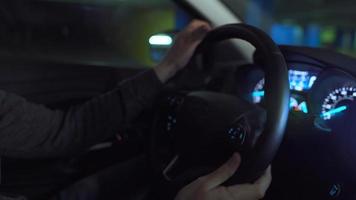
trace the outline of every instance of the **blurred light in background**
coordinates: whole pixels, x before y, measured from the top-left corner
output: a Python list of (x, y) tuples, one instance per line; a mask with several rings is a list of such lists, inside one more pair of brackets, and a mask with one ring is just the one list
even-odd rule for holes
[(302, 27), (296, 25), (288, 24), (282, 24), (276, 23), (271, 26), (271, 28), (270, 35), (275, 42), (279, 44), (294, 45), (298, 45), (302, 44), (303, 40), (303, 31)]
[(262, 29), (272, 37), (277, 44), (302, 46), (311, 47), (319, 47), (333, 50), (356, 57), (356, 34), (355, 13), (356, 5), (353, 0), (345, 0), (341, 1), (335, 0), (303, 0), (293, 1), (271, 0), (219, 0), (226, 4), (235, 14), (242, 18), (245, 23), (253, 25)]
[(149, 44), (151, 45), (164, 46), (168, 46), (172, 45), (173, 41), (172, 37), (168, 35), (162, 34), (156, 34), (158, 35), (154, 35), (149, 38)]
[(320, 47), (320, 41), (321, 29), (319, 25), (315, 24), (311, 24), (307, 25), (304, 33), (305, 35), (305, 42), (304, 40), (305, 45), (309, 46), (310, 47)]

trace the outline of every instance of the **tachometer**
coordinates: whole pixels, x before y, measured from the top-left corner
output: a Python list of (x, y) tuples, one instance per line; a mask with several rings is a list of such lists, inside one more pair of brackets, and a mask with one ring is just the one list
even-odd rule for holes
[(346, 87), (338, 88), (333, 91), (325, 98), (323, 103), (320, 117), (324, 120), (330, 120), (334, 117), (340, 115), (347, 110), (348, 110), (356, 97), (356, 87), (355, 87), (349, 86), (351, 87)]
[(260, 103), (262, 100), (264, 96), (264, 89), (265, 79), (262, 79), (259, 81), (258, 82), (254, 88), (254, 90), (252, 94), (253, 102), (254, 103)]

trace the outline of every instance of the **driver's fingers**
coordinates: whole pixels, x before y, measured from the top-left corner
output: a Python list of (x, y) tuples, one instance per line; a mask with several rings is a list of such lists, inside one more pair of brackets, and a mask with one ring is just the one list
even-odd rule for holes
[(242, 185), (237, 185), (232, 187), (228, 187), (227, 190), (231, 195), (234, 199), (239, 200), (256, 200), (261, 199), (265, 196), (264, 195), (263, 191), (260, 191), (260, 189), (254, 185), (252, 184), (240, 184)]
[(193, 20), (183, 31), (179, 33), (175, 39), (174, 45), (173, 46), (170, 50), (165, 59), (165, 61), (170, 61), (167, 63), (173, 63), (179, 69), (180, 69), (186, 66), (189, 61), (194, 53), (195, 50), (200, 43), (205, 37), (211, 29), (211, 26), (206, 22), (198, 20)]
[(233, 155), (228, 161), (215, 171), (203, 177), (205, 183), (204, 184), (205, 189), (209, 190), (214, 188), (220, 185), (230, 178), (236, 171), (240, 165), (241, 161), (241, 157), (238, 153), (234, 153)]
[(257, 185), (266, 192), (272, 181), (272, 178), (271, 165), (270, 165), (262, 176), (256, 181), (255, 182), (254, 184)]
[(259, 178), (254, 184), (246, 184), (238, 185), (227, 187), (227, 190), (235, 199), (242, 200), (262, 199), (264, 197), (267, 190), (271, 183), (272, 179), (271, 171), (271, 167), (270, 165), (264, 174), (264, 175)]
[(186, 35), (188, 40), (189, 39), (192, 42), (200, 42), (205, 36), (212, 28), (211, 27), (207, 22), (199, 20), (193, 20), (182, 32), (182, 34)]

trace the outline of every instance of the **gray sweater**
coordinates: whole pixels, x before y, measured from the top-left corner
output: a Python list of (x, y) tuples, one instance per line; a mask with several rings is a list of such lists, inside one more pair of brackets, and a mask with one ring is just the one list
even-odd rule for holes
[[(137, 117), (144, 108), (152, 104), (154, 99), (159, 92), (163, 85), (159, 80), (152, 69), (120, 83), (117, 88), (105, 94), (94, 98), (83, 104), (71, 107), (68, 111), (52, 110), (42, 105), (38, 105), (27, 101), (23, 98), (14, 94), (10, 94), (4, 91), (0, 91), (0, 156), (6, 156), (16, 158), (46, 158), (67, 156), (85, 150), (92, 145), (99, 143), (113, 136), (119, 132), (120, 127), (130, 122)], [(0, 199), (12, 199), (0, 196)]]

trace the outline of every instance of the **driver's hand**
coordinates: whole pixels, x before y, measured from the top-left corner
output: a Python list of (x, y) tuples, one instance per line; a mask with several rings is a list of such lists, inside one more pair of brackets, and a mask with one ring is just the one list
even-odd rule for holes
[(211, 26), (206, 22), (198, 20), (193, 20), (183, 31), (178, 34), (173, 45), (161, 63), (154, 68), (155, 71), (159, 79), (164, 83), (171, 78), (180, 70), (185, 67), (191, 58), (196, 48), (206, 35), (211, 29)]
[(199, 178), (195, 181), (183, 188), (178, 194), (174, 200), (255, 200), (263, 198), (270, 184), (272, 179), (271, 172), (271, 167), (268, 167), (264, 175), (253, 184), (245, 184), (237, 185), (226, 187), (221, 185), (233, 175), (238, 168), (241, 162), (241, 158), (239, 154), (235, 153), (227, 162), (218, 169), (212, 173), (208, 175)]

